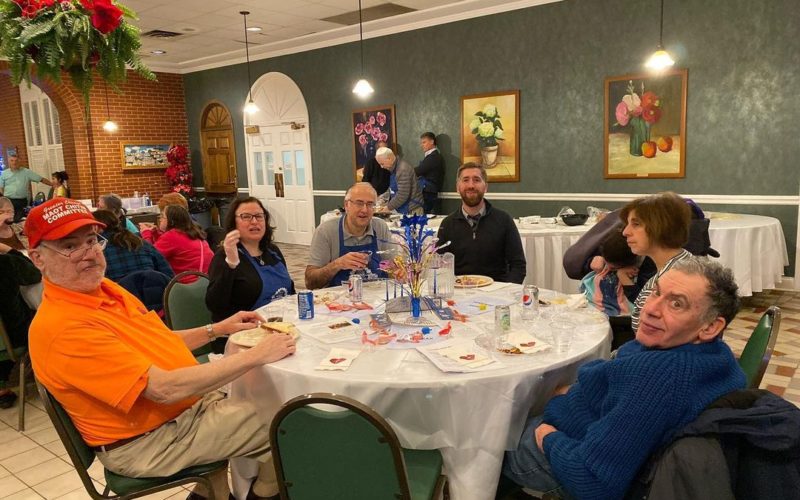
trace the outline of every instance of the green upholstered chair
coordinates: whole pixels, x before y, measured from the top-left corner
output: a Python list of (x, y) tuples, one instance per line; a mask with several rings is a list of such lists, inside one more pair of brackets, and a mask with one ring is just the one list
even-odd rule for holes
[[(395, 433), (385, 420), (372, 409), (352, 399), (343, 396), (325, 393), (315, 393), (297, 397), (283, 405), (272, 421), (270, 435), (281, 498), (295, 500), (330, 498), (411, 500), (441, 498), (447, 486), (447, 478), (442, 473), (442, 458), (439, 450), (409, 450), (401, 448)], [(337, 411), (327, 411), (311, 406), (316, 404), (334, 405)]]
[(17, 430), (21, 432), (25, 431), (24, 421), (25, 411), (25, 375), (28, 356), (27, 346), (13, 346), (3, 324), (2, 319), (0, 319), (0, 361), (10, 361), (18, 364), (19, 370), (18, 403), (18, 425)]
[[(165, 313), (165, 321), (168, 327), (174, 330), (183, 330), (206, 325), (212, 323), (211, 314), (205, 304), (205, 294), (210, 280), (207, 274), (197, 271), (185, 271), (175, 276), (165, 288), (163, 302)], [(200, 362), (207, 362), (209, 353), (213, 351), (210, 343), (192, 351)], [(190, 283), (183, 283), (179, 281), (188, 276), (197, 276), (196, 280)]]
[(88, 494), (95, 500), (132, 499), (185, 484), (198, 483), (204, 485), (209, 495), (209, 500), (215, 500), (213, 490), (208, 476), (227, 467), (227, 460), (190, 467), (168, 477), (134, 478), (119, 475), (105, 469), (106, 488), (100, 493), (88, 473), (88, 469), (95, 459), (95, 452), (85, 442), (69, 416), (58, 401), (37, 380), (37, 387), (46, 410)]
[(747, 378), (747, 388), (758, 389), (772, 354), (779, 330), (781, 316), (779, 307), (772, 305), (762, 316), (759, 322), (753, 331), (739, 359), (739, 365), (745, 373)]

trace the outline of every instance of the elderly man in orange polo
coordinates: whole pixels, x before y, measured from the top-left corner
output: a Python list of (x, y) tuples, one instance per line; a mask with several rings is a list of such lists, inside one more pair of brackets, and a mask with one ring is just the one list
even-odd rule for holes
[[(59, 197), (33, 209), (26, 222), (31, 258), (44, 276), (44, 299), (30, 327), (29, 339), (32, 362), (37, 377), (66, 410), (88, 445), (94, 448), (105, 467), (119, 474), (135, 477), (165, 477), (187, 467), (243, 455), (266, 463), (251, 493), (264, 498), (278, 493), (268, 444), (268, 423), (249, 402), (228, 400), (217, 389), (255, 367), (281, 359), (295, 352), (295, 343), (289, 335), (270, 335), (256, 346), (211, 364), (198, 364), (190, 352), (217, 337), (253, 327), (262, 318), (254, 312), (240, 312), (221, 322), (183, 331), (169, 331), (154, 312), (148, 312), (136, 298), (103, 276), (106, 266), (102, 250), (106, 242), (99, 233), (103, 227), (80, 202)], [(216, 498), (228, 498), (227, 476), (223, 473), (213, 480)]]

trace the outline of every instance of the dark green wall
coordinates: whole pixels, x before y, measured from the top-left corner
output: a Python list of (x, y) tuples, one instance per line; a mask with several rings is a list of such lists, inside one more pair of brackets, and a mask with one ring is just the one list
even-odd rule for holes
[[(637, 72), (658, 41), (658, 0), (569, 0), (365, 41), (366, 74), (377, 92), (365, 103), (349, 92), (359, 73), (356, 43), (253, 62), (253, 75), (279, 70), (292, 78), (303, 92), (309, 109), (314, 189), (345, 189), (350, 184), (352, 167), (350, 111), (355, 108), (385, 104), (396, 105), (398, 142), (412, 164), (419, 162), (418, 135), (427, 129), (443, 135), (441, 148), (447, 159), (446, 191), (453, 191), (460, 146), (459, 96), (508, 89), (520, 89), (521, 182), (492, 185), (490, 192), (583, 193), (648, 193), (667, 189), (698, 194), (797, 195), (800, 184), (798, 124), (800, 120), (800, 6), (797, 0), (668, 0), (665, 5), (664, 42), (681, 67), (688, 68), (686, 179), (603, 180), (603, 78)], [(203, 107), (214, 98), (226, 104), (239, 125), (247, 88), (244, 64), (184, 75), (194, 171), (200, 177), (199, 122)], [(737, 205), (730, 210), (780, 216), (793, 255), (797, 218), (797, 208)], [(588, 202), (508, 202), (501, 204), (516, 214), (547, 213), (564, 203), (583, 208)], [(240, 187), (246, 185), (243, 130), (236, 128)], [(338, 203), (336, 198), (316, 197), (318, 214)]]

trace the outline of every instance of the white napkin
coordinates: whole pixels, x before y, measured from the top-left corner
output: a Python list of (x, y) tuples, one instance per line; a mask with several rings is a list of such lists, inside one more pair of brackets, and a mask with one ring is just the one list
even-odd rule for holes
[(315, 369), (318, 370), (347, 370), (350, 366), (355, 358), (360, 354), (360, 350), (354, 350), (339, 348), (333, 348), (330, 352), (320, 363)]
[(492, 359), (478, 351), (476, 346), (468, 344), (458, 344), (435, 350), (438, 354), (446, 357), (454, 361), (460, 365), (470, 368), (475, 368), (492, 363)]
[(587, 306), (587, 300), (584, 294), (571, 294), (567, 295), (566, 306), (571, 309), (576, 309), (583, 308)]
[(550, 345), (535, 338), (527, 332), (520, 330), (511, 330), (507, 336), (506, 343), (518, 348), (523, 354), (529, 354), (542, 351), (551, 348)]

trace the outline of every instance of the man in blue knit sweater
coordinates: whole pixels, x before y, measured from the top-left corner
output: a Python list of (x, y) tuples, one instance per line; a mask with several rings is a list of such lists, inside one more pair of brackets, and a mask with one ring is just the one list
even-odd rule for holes
[(566, 498), (593, 499), (622, 498), (639, 469), (653, 452), (670, 441), (676, 432), (697, 418), (704, 408), (721, 396), (745, 386), (745, 377), (728, 346), (719, 337), (738, 311), (739, 301), (732, 273), (718, 264), (698, 259), (686, 259), (663, 274), (643, 308), (636, 339), (623, 345), (614, 360), (597, 360), (582, 366), (573, 386), (557, 389), (542, 415), (528, 420), (516, 451), (506, 453), (503, 474), (517, 484)]

